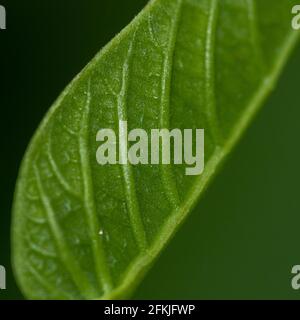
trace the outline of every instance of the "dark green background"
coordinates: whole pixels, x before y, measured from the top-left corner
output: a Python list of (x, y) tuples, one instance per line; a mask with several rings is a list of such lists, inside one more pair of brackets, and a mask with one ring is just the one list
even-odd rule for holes
[[(300, 298), (300, 292), (291, 288), (291, 267), (300, 263), (300, 150), (299, 146), (300, 126), (299, 86), (300, 82), (300, 46), (293, 55), (282, 77), (278, 87), (224, 167), (198, 206), (170, 245), (163, 253), (138, 290), (134, 298), (202, 299), (231, 298), (242, 299), (274, 299)], [(19, 165), (29, 140), (46, 111), (62, 90), (96, 53), (104, 45), (132, 19), (147, 1), (143, 0), (30, 0), (26, 1), (14, 0), (4, 1), (0, 0), (0, 4), (7, 7), (7, 31), (0, 31), (0, 94), (1, 118), (0, 263), (6, 267), (8, 275), (6, 291), (0, 291), (0, 299), (13, 299), (22, 298), (15, 284), (10, 266), (10, 224), (13, 193)]]

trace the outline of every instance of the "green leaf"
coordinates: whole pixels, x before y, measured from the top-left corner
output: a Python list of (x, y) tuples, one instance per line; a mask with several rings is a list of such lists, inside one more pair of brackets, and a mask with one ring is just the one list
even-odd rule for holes
[[(291, 29), (291, 9), (296, 0), (153, 0), (131, 23), (102, 50), (65, 90), (46, 116), (36, 133), (24, 158), (17, 186), (13, 211), (13, 253), (14, 267), (20, 285), (27, 298), (48, 299), (77, 299), (120, 298), (129, 297), (146, 272), (189, 213), (267, 96), (273, 88), (291, 50), (297, 41), (298, 33)], [(118, 132), (118, 120), (128, 120), (129, 129), (142, 128), (148, 131), (155, 128), (205, 128), (205, 170), (201, 176), (186, 176), (184, 165), (114, 165), (100, 166), (96, 161), (96, 134), (100, 128), (110, 128)]]

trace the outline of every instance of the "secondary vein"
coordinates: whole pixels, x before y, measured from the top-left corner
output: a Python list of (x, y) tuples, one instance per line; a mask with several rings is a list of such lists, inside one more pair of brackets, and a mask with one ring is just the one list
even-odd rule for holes
[(59, 295), (61, 298), (70, 300), (74, 299), (74, 296), (69, 294), (66, 292), (61, 291), (51, 283), (42, 277), (39, 273), (32, 265), (27, 262), (25, 262), (25, 265), (28, 271), (31, 275), (31, 276), (35, 278), (35, 280), (39, 282), (42, 287), (43, 287), (54, 295), (57, 296)]
[(266, 68), (265, 62), (259, 37), (259, 32), (257, 18), (257, 14), (255, 0), (247, 0), (248, 12), (248, 17), (250, 26), (252, 45), (256, 54), (256, 58), (257, 58), (262, 71), (265, 71), (265, 66)]
[(205, 59), (205, 78), (206, 100), (206, 112), (211, 132), (216, 146), (218, 146), (220, 142), (221, 138), (218, 121), (216, 101), (215, 78), (215, 45), (217, 25), (218, 11), (218, 7), (219, 3), (218, 0), (212, 0), (211, 3), (206, 34)]
[(51, 135), (50, 133), (49, 137), (47, 154), (49, 162), (51, 166), (53, 172), (57, 179), (57, 180), (59, 183), (63, 188), (66, 191), (77, 198), (81, 199), (80, 195), (74, 190), (61, 172), (52, 154), (52, 150), (51, 146), (52, 144)]
[(84, 205), (87, 216), (89, 230), (92, 243), (92, 249), (94, 258), (96, 273), (100, 287), (103, 287), (104, 291), (107, 292), (111, 290), (112, 286), (112, 282), (108, 265), (107, 263), (105, 250), (102, 238), (99, 236), (100, 224), (98, 219), (94, 196), (89, 150), (89, 129), (90, 107), (91, 99), (90, 82), (89, 80), (88, 86), (86, 103), (82, 121), (82, 127), (80, 131), (79, 143), (80, 155), (83, 179), (84, 193)]
[[(180, 17), (182, 9), (183, 0), (177, 0), (177, 5), (175, 14), (172, 23), (170, 31), (170, 35), (168, 44), (167, 49), (167, 53), (164, 61), (162, 79), (162, 92), (161, 103), (160, 124), (161, 128), (167, 129), (170, 125), (169, 121), (170, 117), (170, 102), (171, 88), (172, 74), (174, 55), (175, 49), (178, 30), (180, 21)], [(161, 171), (162, 179), (165, 191), (169, 201), (174, 209), (180, 205), (180, 200), (171, 165), (160, 165)]]
[(94, 288), (90, 286), (90, 283), (86, 277), (83, 273), (76, 260), (72, 254), (69, 248), (64, 239), (63, 233), (57, 221), (56, 216), (49, 199), (45, 192), (39, 172), (39, 171), (36, 165), (34, 165), (34, 171), (37, 183), (38, 190), (40, 194), (42, 203), (44, 207), (51, 232), (52, 234), (57, 248), (63, 263), (70, 274), (75, 284), (78, 288), (80, 292), (84, 294), (88, 297), (95, 293)]
[[(131, 164), (127, 162), (127, 164), (121, 165), (124, 182), (126, 200), (127, 208), (129, 215), (133, 231), (135, 238), (140, 250), (142, 251), (146, 250), (147, 242), (145, 230), (140, 211), (136, 192), (134, 176), (132, 169)], [(125, 61), (123, 66), (122, 75), (122, 84), (120, 92), (117, 98), (117, 117), (119, 121), (127, 121), (127, 98), (129, 81), (129, 77), (130, 61), (132, 56), (133, 46), (135, 35), (134, 36), (130, 43)], [(121, 152), (120, 156), (123, 159), (127, 159), (127, 155), (124, 146), (127, 145), (127, 138), (124, 133), (121, 132), (120, 137), (121, 141), (119, 141), (121, 148)]]

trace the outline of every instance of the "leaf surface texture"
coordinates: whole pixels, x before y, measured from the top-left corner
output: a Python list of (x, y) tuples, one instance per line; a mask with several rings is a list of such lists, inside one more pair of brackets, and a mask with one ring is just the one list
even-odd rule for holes
[[(298, 34), (290, 28), (291, 10), (296, 0), (152, 0), (133, 21), (101, 51), (64, 91), (49, 111), (36, 133), (24, 158), (17, 185), (13, 213), (13, 255), (16, 274), (23, 292), (29, 299), (79, 299), (124, 298), (129, 296), (195, 204), (214, 175), (274, 86), (289, 53), (297, 41)], [(147, 131), (158, 128), (205, 129), (205, 170), (201, 176), (185, 176), (185, 165), (112, 165), (100, 166), (96, 161), (96, 151), (99, 146), (95, 136), (100, 128), (110, 128), (118, 132), (119, 120), (128, 120), (128, 129), (141, 128)]]

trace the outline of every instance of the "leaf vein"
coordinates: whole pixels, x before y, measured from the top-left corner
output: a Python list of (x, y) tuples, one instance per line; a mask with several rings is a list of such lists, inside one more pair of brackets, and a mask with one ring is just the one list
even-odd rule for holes
[(251, 30), (252, 45), (256, 52), (256, 56), (263, 71), (265, 71), (266, 67), (265, 59), (264, 58), (261, 43), (259, 37), (259, 33), (257, 17), (256, 5), (255, 0), (247, 0), (248, 12), (248, 17)]
[[(125, 189), (125, 193), (127, 208), (133, 231), (135, 238), (140, 250), (144, 251), (147, 245), (146, 235), (139, 207), (135, 185), (134, 176), (131, 165), (126, 160), (127, 164), (120, 165), (121, 167)], [(133, 49), (133, 45), (135, 38), (135, 33), (131, 41), (130, 41), (128, 50), (123, 67), (122, 74), (122, 85), (120, 93), (118, 96), (117, 116), (119, 120), (123, 121), (127, 121), (127, 103), (126, 99), (128, 92), (129, 76), (130, 62), (132, 54)], [(124, 133), (119, 136), (121, 136), (122, 141), (119, 141), (119, 145), (124, 146), (127, 142)], [(124, 160), (127, 159), (127, 154), (125, 154), (125, 150), (123, 147), (120, 155)]]
[(51, 146), (52, 144), (51, 133), (49, 137), (49, 138), (47, 154), (48, 159), (52, 169), (52, 171), (57, 179), (57, 180), (62, 187), (70, 194), (76, 197), (77, 198), (81, 199), (81, 196), (74, 190), (66, 179), (61, 172), (55, 160), (52, 155), (52, 150)]
[(26, 267), (29, 272), (40, 284), (43, 287), (47, 290), (51, 292), (55, 295), (59, 295), (62, 299), (74, 299), (74, 297), (66, 292), (63, 292), (59, 290), (53, 285), (48, 281), (42, 277), (41, 277), (39, 273), (30, 263), (26, 262), (25, 263)]
[(83, 273), (76, 260), (69, 249), (69, 248), (64, 239), (64, 237), (56, 218), (55, 213), (49, 200), (45, 192), (40, 175), (38, 169), (36, 165), (34, 165), (34, 170), (37, 181), (38, 189), (41, 197), (41, 201), (45, 209), (47, 219), (49, 223), (50, 229), (57, 247), (59, 253), (63, 262), (67, 269), (70, 273), (74, 282), (80, 291), (88, 296), (92, 293), (93, 289), (91, 289), (89, 281)]
[(216, 99), (215, 78), (215, 43), (217, 26), (218, 10), (218, 0), (212, 0), (210, 8), (208, 21), (206, 33), (205, 58), (205, 77), (206, 111), (208, 121), (213, 138), (217, 147), (219, 144), (221, 139), (219, 127), (219, 123), (217, 113)]
[[(182, 0), (177, 0), (177, 6), (175, 15), (171, 22), (170, 35), (168, 44), (167, 49), (167, 53), (164, 60), (162, 79), (162, 92), (161, 103), (160, 124), (161, 128), (169, 129), (170, 125), (170, 102), (171, 88), (172, 72), (175, 49), (178, 29), (179, 27), (181, 11), (182, 11)], [(175, 208), (179, 206), (180, 202), (179, 196), (171, 165), (165, 165), (161, 164), (160, 167), (162, 178), (163, 185), (168, 199), (172, 206)]]
[(89, 145), (88, 141), (89, 137), (89, 128), (90, 106), (91, 101), (90, 80), (89, 80), (88, 84), (86, 105), (85, 105), (82, 122), (82, 127), (80, 132), (79, 143), (80, 154), (84, 192), (84, 206), (86, 214), (87, 214), (88, 226), (92, 243), (92, 248), (97, 276), (100, 286), (102, 286), (105, 292), (109, 291), (112, 287), (112, 282), (109, 269), (106, 258), (106, 254), (103, 241), (99, 235), (100, 225), (97, 215), (96, 207), (95, 203), (91, 168), (89, 152)]

